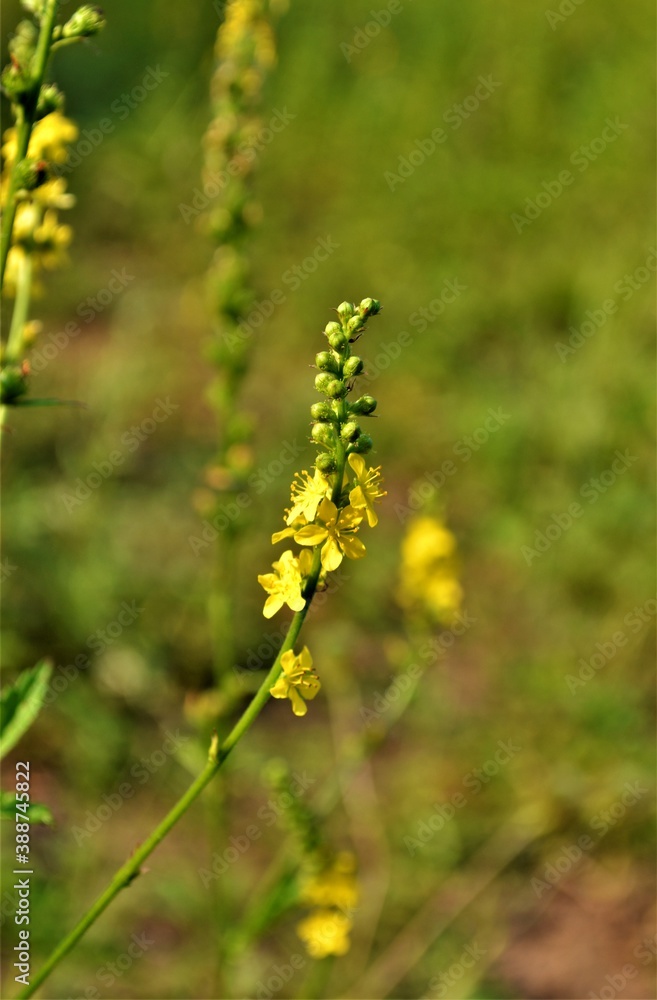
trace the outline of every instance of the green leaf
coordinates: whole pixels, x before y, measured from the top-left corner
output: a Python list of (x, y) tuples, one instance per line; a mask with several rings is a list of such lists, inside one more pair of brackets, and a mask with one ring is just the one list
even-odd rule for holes
[[(50, 825), (53, 823), (53, 817), (48, 807), (43, 804), (30, 802), (27, 812), (26, 818), (29, 822)], [(3, 791), (0, 794), (0, 819), (7, 820), (14, 820), (17, 815), (21, 816), (22, 812), (17, 812), (16, 805), (16, 794)]]
[(43, 703), (52, 669), (51, 662), (42, 661), (36, 666), (21, 673), (13, 684), (3, 689), (0, 695), (0, 725), (2, 734), (0, 738), (0, 760), (17, 743), (34, 721)]

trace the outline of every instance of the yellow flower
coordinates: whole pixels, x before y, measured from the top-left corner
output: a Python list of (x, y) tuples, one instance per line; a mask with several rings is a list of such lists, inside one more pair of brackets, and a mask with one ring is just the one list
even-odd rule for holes
[(291, 501), (293, 505), (286, 518), (286, 522), (289, 526), (302, 515), (310, 522), (315, 519), (318, 507), (322, 500), (329, 495), (330, 485), (320, 471), (316, 469), (312, 479), (307, 471), (296, 473), (292, 485)]
[(346, 954), (350, 948), (349, 933), (352, 928), (352, 922), (349, 917), (339, 911), (328, 909), (319, 909), (309, 915), (297, 925), (297, 934), (304, 943), (307, 951), (311, 957), (319, 959), (332, 955), (340, 956)]
[(312, 906), (327, 907), (333, 906), (344, 911), (350, 911), (356, 908), (359, 897), (358, 883), (355, 874), (356, 860), (351, 852), (341, 852), (335, 858), (332, 864), (319, 873), (310, 875), (302, 885), (301, 890), (301, 901)]
[[(64, 163), (67, 156), (66, 146), (77, 139), (79, 132), (74, 123), (57, 111), (47, 115), (35, 124), (30, 139), (28, 150), (28, 157), (38, 160), (42, 159), (52, 163)], [(3, 155), (8, 164), (13, 163), (17, 149), (17, 142), (16, 129), (12, 127), (6, 131), (4, 136), (5, 140), (2, 150)]]
[(300, 569), (299, 561), (293, 554), (291, 550), (285, 550), (279, 560), (273, 563), (274, 572), (258, 576), (258, 581), (269, 595), (264, 605), (263, 614), (266, 618), (271, 618), (285, 603), (294, 611), (301, 611), (305, 606), (305, 600), (301, 594), (302, 577)]
[(329, 499), (323, 499), (318, 508), (317, 515), (319, 523), (305, 525), (295, 532), (294, 537), (299, 544), (313, 546), (323, 543), (321, 558), (323, 568), (328, 572), (335, 570), (341, 564), (344, 555), (352, 559), (362, 558), (365, 554), (365, 545), (354, 535), (362, 519), (362, 515), (353, 507), (349, 506), (339, 511)]
[(293, 537), (298, 530), (307, 524), (306, 518), (302, 515), (301, 515), (291, 523), (290, 526), (277, 532), (272, 535), (272, 544), (276, 544), (281, 540), (288, 537)]
[(453, 562), (457, 542), (452, 533), (438, 520), (429, 516), (421, 516), (412, 521), (402, 544), (402, 560), (398, 598), (403, 607), (414, 610), (422, 610), (439, 621), (449, 624), (460, 609), (463, 593), (457, 578)]
[(381, 480), (380, 467), (373, 469), (368, 469), (363, 456), (356, 454), (349, 454), (348, 461), (354, 473), (356, 486), (349, 493), (350, 505), (357, 509), (364, 509), (369, 526), (374, 527), (378, 522), (378, 518), (374, 510), (373, 506), (377, 499), (386, 495), (386, 491), (380, 490)]
[(47, 208), (64, 210), (73, 207), (75, 203), (75, 196), (66, 191), (66, 181), (62, 178), (53, 178), (35, 189), (31, 194), (32, 198), (38, 203)]
[(270, 689), (271, 695), (278, 699), (289, 698), (295, 715), (304, 716), (308, 710), (304, 700), (312, 700), (317, 694), (321, 687), (319, 679), (313, 668), (313, 661), (308, 649), (305, 645), (300, 654), (296, 656), (292, 650), (286, 651), (281, 658), (282, 672), (275, 684)]

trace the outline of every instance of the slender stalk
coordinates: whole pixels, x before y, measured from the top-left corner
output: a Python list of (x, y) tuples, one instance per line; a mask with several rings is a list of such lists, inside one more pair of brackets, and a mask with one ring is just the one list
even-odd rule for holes
[(71, 931), (52, 953), (29, 986), (18, 995), (22, 1000), (31, 997), (53, 970), (70, 951), (121, 891), (139, 875), (142, 864), (187, 811), (215, 776), (233, 749), (251, 726), (270, 697), (270, 690), (281, 672), (281, 656), (293, 647), (300, 632), (315, 593), (321, 568), (321, 546), (314, 549), (313, 563), (304, 594), (306, 601), (305, 607), (294, 615), (282, 646), (267, 676), (240, 718), (221, 744), (216, 737), (211, 747), (208, 763), (170, 811), (146, 839), (116, 873), (109, 885)]
[(32, 89), (25, 97), (20, 120), (17, 125), (17, 149), (11, 172), (3, 216), (0, 240), (0, 291), (3, 286), (6, 265), (16, 212), (16, 196), (18, 188), (18, 169), (20, 164), (26, 157), (36, 115), (37, 104), (46, 69), (51, 47), (52, 35), (58, 8), (58, 0), (47, 0), (40, 26), (40, 31), (33, 62)]
[[(30, 255), (24, 255), (18, 274), (14, 306), (4, 359), (6, 363), (14, 363), (20, 360), (24, 350), (24, 343), (23, 338), (25, 325), (27, 321), (31, 296), (33, 264)], [(5, 420), (9, 407), (5, 405), (0, 405), (0, 443), (3, 436), (3, 429), (5, 425)]]

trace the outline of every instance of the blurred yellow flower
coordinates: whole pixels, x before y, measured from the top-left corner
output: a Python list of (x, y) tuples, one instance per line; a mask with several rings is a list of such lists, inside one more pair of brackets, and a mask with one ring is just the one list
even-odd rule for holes
[(304, 699), (311, 700), (317, 695), (321, 686), (319, 679), (313, 668), (313, 661), (308, 649), (305, 645), (300, 654), (296, 655), (291, 649), (287, 651), (281, 656), (282, 673), (276, 682), (270, 689), (271, 696), (279, 699), (290, 698), (294, 714), (300, 717), (306, 715), (307, 709)]
[(332, 955), (340, 956), (347, 953), (350, 946), (349, 933), (352, 928), (352, 921), (342, 912), (330, 909), (320, 909), (313, 912), (297, 925), (297, 934), (304, 943), (307, 951), (312, 958), (320, 959)]
[(460, 609), (463, 595), (462, 589), (456, 575), (454, 560), (456, 549), (456, 538), (438, 519), (428, 516), (421, 516), (414, 519), (409, 526), (401, 548), (401, 561), (400, 582), (397, 594), (399, 603), (409, 611), (420, 611), (445, 624), (449, 624)]
[(301, 902), (318, 907), (328, 907), (333, 906), (345, 911), (351, 911), (356, 907), (359, 897), (358, 881), (355, 874), (356, 860), (352, 853), (344, 851), (338, 854), (331, 865), (318, 873), (314, 873), (308, 876), (301, 886)]
[(344, 555), (352, 559), (362, 558), (365, 554), (365, 545), (354, 535), (362, 520), (362, 515), (353, 507), (349, 506), (339, 511), (334, 503), (327, 499), (323, 499), (317, 510), (318, 523), (306, 525), (295, 532), (294, 537), (299, 544), (313, 546), (323, 543), (321, 558), (323, 568), (328, 572), (335, 570), (341, 564)]
[(328, 496), (330, 491), (330, 485), (320, 471), (316, 469), (312, 479), (306, 470), (296, 473), (292, 485), (292, 493), (291, 498), (292, 506), (286, 518), (286, 523), (291, 526), (302, 514), (309, 522), (315, 519), (318, 507), (322, 500)]
[[(28, 150), (28, 157), (37, 160), (45, 160), (51, 163), (64, 163), (67, 156), (66, 146), (76, 140), (79, 133), (75, 124), (59, 112), (55, 111), (47, 115), (36, 123), (31, 135)], [(17, 149), (17, 133), (14, 126), (5, 132), (4, 137), (5, 141), (1, 151), (8, 165), (12, 164), (15, 158)]]
[(386, 491), (380, 490), (381, 480), (380, 466), (374, 469), (368, 468), (363, 457), (357, 454), (349, 454), (348, 461), (354, 473), (356, 484), (349, 494), (351, 506), (357, 509), (363, 509), (370, 527), (374, 527), (378, 522), (378, 517), (375, 512), (373, 506), (378, 499), (386, 495)]
[(294, 611), (301, 611), (305, 606), (305, 600), (301, 594), (302, 577), (299, 561), (290, 550), (285, 550), (279, 560), (273, 563), (274, 573), (263, 574), (258, 576), (258, 581), (268, 594), (262, 614), (269, 619), (286, 604)]

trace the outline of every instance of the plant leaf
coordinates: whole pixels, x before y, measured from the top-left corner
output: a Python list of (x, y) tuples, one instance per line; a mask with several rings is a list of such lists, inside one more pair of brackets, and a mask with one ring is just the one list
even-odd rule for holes
[(22, 672), (13, 684), (3, 689), (0, 695), (0, 725), (2, 734), (0, 738), (0, 760), (17, 743), (33, 722), (41, 708), (53, 667), (49, 661), (42, 661), (34, 667)]
[[(25, 819), (33, 823), (39, 823), (49, 825), (53, 825), (53, 817), (48, 807), (43, 804), (30, 802)], [(0, 819), (5, 820), (13, 820), (17, 814), (16, 803), (16, 794), (3, 791), (0, 794)]]

